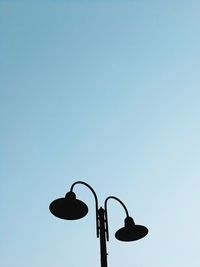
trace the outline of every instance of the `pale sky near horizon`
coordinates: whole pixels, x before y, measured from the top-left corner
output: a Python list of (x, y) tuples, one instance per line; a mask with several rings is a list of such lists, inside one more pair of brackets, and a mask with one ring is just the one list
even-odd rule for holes
[(109, 267), (189, 267), (200, 267), (199, 247), (200, 243), (199, 220), (200, 189), (200, 103), (200, 1), (190, 1), (108, 1), (8, 1), (1, 0), (0, 5), (0, 116), (1, 120), (0, 137), (0, 207), (1, 211), (0, 228), (0, 267), (89, 267), (100, 266), (99, 251), (99, 241), (96, 237), (94, 203), (91, 192), (82, 186), (75, 186), (77, 197), (88, 203), (89, 211), (88, 216), (78, 221), (62, 221), (50, 214), (48, 207), (51, 201), (65, 195), (74, 181), (82, 180), (90, 184), (96, 192), (101, 206), (108, 195), (116, 195), (126, 204), (130, 214), (138, 224), (143, 224), (149, 228), (149, 234), (139, 241), (128, 243), (120, 242), (114, 238), (115, 231), (122, 227), (125, 214), (121, 206), (113, 201), (108, 202), (110, 240), (107, 245)]

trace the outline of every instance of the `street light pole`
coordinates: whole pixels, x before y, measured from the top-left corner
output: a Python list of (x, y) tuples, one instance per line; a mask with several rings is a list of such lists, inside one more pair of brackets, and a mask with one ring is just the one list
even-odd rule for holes
[(107, 255), (106, 241), (109, 241), (108, 221), (107, 208), (107, 203), (109, 199), (114, 199), (118, 201), (124, 209), (126, 214), (126, 217), (124, 221), (125, 225), (116, 232), (115, 236), (118, 240), (123, 241), (134, 241), (142, 238), (147, 235), (148, 229), (144, 226), (140, 225), (136, 225), (132, 217), (130, 217), (127, 209), (123, 202), (119, 198), (112, 196), (107, 197), (104, 203), (104, 208), (98, 206), (98, 199), (96, 194), (93, 188), (88, 184), (82, 181), (78, 181), (73, 183), (69, 192), (65, 196), (64, 198), (60, 198), (55, 200), (50, 204), (49, 208), (52, 214), (61, 219), (70, 220), (74, 220), (79, 219), (85, 216), (88, 212), (88, 208), (86, 204), (82, 201), (78, 199), (73, 191), (75, 184), (81, 184), (85, 186), (90, 189), (94, 196), (95, 200), (96, 222), (96, 228), (97, 238), (100, 238), (100, 249), (101, 263), (101, 267), (107, 267)]
[(100, 246), (101, 262), (101, 267), (107, 267), (107, 257), (106, 240), (106, 224), (105, 211), (101, 206), (99, 210), (98, 209), (98, 214), (100, 234)]

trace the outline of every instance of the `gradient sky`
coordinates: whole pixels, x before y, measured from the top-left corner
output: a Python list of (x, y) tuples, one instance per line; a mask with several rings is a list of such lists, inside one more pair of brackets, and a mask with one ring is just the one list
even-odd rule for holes
[(60, 220), (50, 214), (48, 207), (52, 200), (64, 196), (74, 181), (81, 180), (87, 182), (94, 188), (102, 206), (107, 195), (116, 195), (127, 205), (130, 215), (134, 217), (136, 223), (146, 225), (149, 229), (149, 235), (139, 241), (128, 243), (120, 242), (114, 238), (115, 231), (122, 227), (125, 213), (119, 204), (112, 200), (108, 203), (110, 238), (108, 245), (108, 267), (115, 267), (200, 267), (199, 247), (200, 243), (199, 223), (200, 219), (200, 171), (199, 167), (200, 155), (200, 9), (200, 1), (171, 0), (167, 1), (108, 1), (8, 1), (0, 0), (0, 114), (1, 118), (0, 143), (0, 207), (1, 211), (0, 228), (0, 267), (89, 267), (100, 266), (99, 253), (99, 241), (96, 237), (95, 226), (94, 199), (90, 191), (82, 185), (74, 187), (77, 197), (85, 201), (89, 208), (88, 216), (78, 221), (68, 221)]

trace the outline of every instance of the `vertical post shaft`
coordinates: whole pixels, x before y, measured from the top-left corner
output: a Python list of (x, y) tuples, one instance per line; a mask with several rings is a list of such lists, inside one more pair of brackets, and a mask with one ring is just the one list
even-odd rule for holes
[(99, 222), (100, 236), (100, 245), (101, 261), (101, 267), (107, 267), (107, 257), (106, 240), (106, 231), (105, 224), (106, 226), (105, 221), (105, 210), (101, 207), (98, 211)]

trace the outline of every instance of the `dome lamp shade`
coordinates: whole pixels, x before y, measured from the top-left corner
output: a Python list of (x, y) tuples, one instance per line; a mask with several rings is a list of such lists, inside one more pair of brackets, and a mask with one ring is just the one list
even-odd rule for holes
[(115, 236), (118, 240), (123, 241), (133, 241), (138, 240), (142, 238), (147, 235), (148, 231), (148, 229), (144, 226), (140, 225), (136, 225), (134, 222), (133, 218), (129, 217), (126, 217), (124, 223), (125, 221), (125, 226), (121, 228), (116, 232)]
[(88, 208), (86, 204), (82, 201), (78, 199), (76, 199), (76, 196), (74, 192), (71, 191), (67, 193), (64, 198), (60, 198), (55, 200), (50, 204), (49, 208), (51, 213), (55, 216), (61, 219), (68, 220), (75, 220), (83, 218), (88, 212)]

